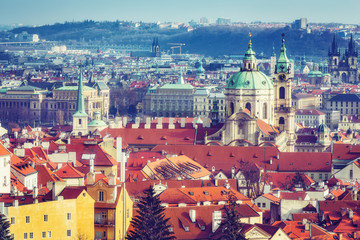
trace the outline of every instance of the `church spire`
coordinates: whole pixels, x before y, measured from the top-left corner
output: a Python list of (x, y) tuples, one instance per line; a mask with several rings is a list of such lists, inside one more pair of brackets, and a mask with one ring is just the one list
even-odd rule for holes
[(290, 63), (289, 59), (288, 59), (286, 54), (285, 39), (285, 35), (283, 32), (282, 37), (282, 44), (280, 52), (280, 55), (277, 61), (275, 70), (276, 72), (277, 73), (284, 72), (289, 72), (290, 70)]
[(249, 39), (248, 48), (245, 54), (243, 61), (243, 69), (246, 71), (252, 71), (257, 70), (256, 61), (255, 53), (252, 49), (252, 44), (251, 39), (252, 35), (249, 31)]
[(74, 116), (76, 115), (89, 116), (86, 114), (85, 107), (85, 106), (83, 94), (83, 73), (81, 68), (80, 67), (80, 72), (78, 88), (78, 92), (77, 103), (76, 110), (74, 114)]

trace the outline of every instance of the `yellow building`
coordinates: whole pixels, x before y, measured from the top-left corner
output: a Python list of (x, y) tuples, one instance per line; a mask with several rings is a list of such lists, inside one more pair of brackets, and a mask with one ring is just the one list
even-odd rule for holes
[(126, 234), (125, 234), (130, 224), (132, 218), (133, 204), (126, 190), (124, 193), (124, 187), (119, 185), (121, 184), (116, 178), (115, 174), (110, 174), (109, 177), (104, 176), (106, 175), (89, 172), (87, 176), (87, 183), (86, 187), (88, 192), (95, 200), (95, 213), (94, 218), (95, 240), (105, 240), (125, 239)]
[(37, 199), (34, 204), (19, 205), (18, 200), (14, 200), (14, 206), (8, 207), (8, 217), (11, 223), (10, 230), (14, 237), (14, 239), (57, 239), (61, 240), (72, 239), (91, 239), (94, 235), (94, 199), (86, 192), (84, 188), (65, 188), (57, 198), (53, 201), (37, 202)]

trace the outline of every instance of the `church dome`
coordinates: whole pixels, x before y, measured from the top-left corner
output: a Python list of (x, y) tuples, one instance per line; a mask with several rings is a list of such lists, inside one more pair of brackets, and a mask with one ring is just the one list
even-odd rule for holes
[(273, 84), (271, 80), (263, 73), (259, 71), (241, 71), (231, 76), (227, 83), (226, 88), (229, 89), (249, 89), (260, 90), (269, 89), (269, 90), (273, 89)]
[(317, 132), (320, 133), (324, 133), (329, 131), (329, 129), (327, 125), (323, 122), (323, 123), (319, 125), (318, 130)]
[(308, 78), (321, 77), (323, 76), (323, 73), (320, 71), (315, 71), (317, 70), (313, 71), (310, 71), (307, 76)]

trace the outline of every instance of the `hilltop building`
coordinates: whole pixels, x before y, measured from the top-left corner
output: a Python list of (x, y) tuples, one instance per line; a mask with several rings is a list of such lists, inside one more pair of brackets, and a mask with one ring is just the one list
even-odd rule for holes
[(335, 36), (334, 36), (331, 47), (330, 47), (328, 55), (329, 57), (329, 72), (332, 76), (334, 82), (352, 83), (356, 83), (360, 81), (360, 72), (358, 68), (357, 58), (358, 54), (355, 43), (352, 36), (351, 37), (347, 48), (342, 56), (341, 55)]
[(228, 80), (225, 90), (226, 122), (224, 126), (220, 131), (213, 135), (209, 136), (209, 140), (221, 138), (222, 143), (226, 145), (232, 144), (259, 145), (265, 143), (278, 145), (281, 151), (294, 151), (295, 140), (294, 125), (295, 110), (291, 105), (291, 85), (292, 81), (291, 72), (292, 67), (289, 60), (286, 55), (285, 40), (282, 38), (282, 45), (279, 58), (277, 59), (273, 81), (272, 81), (263, 73), (257, 69), (255, 53), (252, 49), (251, 34), (247, 50), (244, 57), (242, 69)]

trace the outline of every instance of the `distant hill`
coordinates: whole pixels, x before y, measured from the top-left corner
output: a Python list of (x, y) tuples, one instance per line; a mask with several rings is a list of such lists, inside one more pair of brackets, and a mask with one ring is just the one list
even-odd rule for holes
[[(249, 30), (252, 32), (253, 49), (258, 54), (263, 53), (265, 57), (271, 55), (273, 43), (278, 55), (281, 43), (281, 33), (286, 33), (286, 45), (289, 55), (314, 57), (326, 57), (333, 35), (329, 32), (315, 32), (308, 34), (300, 30), (294, 30), (289, 27), (278, 29), (267, 29), (263, 30), (232, 26), (215, 26), (201, 27), (189, 32), (179, 29), (158, 29), (155, 24), (144, 24), (138, 29), (132, 28), (131, 23), (123, 22), (97, 22), (88, 20), (81, 22), (71, 22), (59, 23), (52, 25), (46, 25), (38, 27), (26, 27), (16, 28), (10, 31), (16, 34), (25, 31), (31, 34), (38, 34), (41, 39), (70, 42), (79, 41), (86, 43), (107, 44), (126, 44), (150, 46), (153, 38), (158, 36), (161, 49), (166, 51), (171, 47), (166, 43), (184, 43), (183, 52), (196, 53), (211, 56), (217, 56), (244, 53), (247, 48)], [(343, 41), (340, 41), (340, 46), (347, 44)]]

